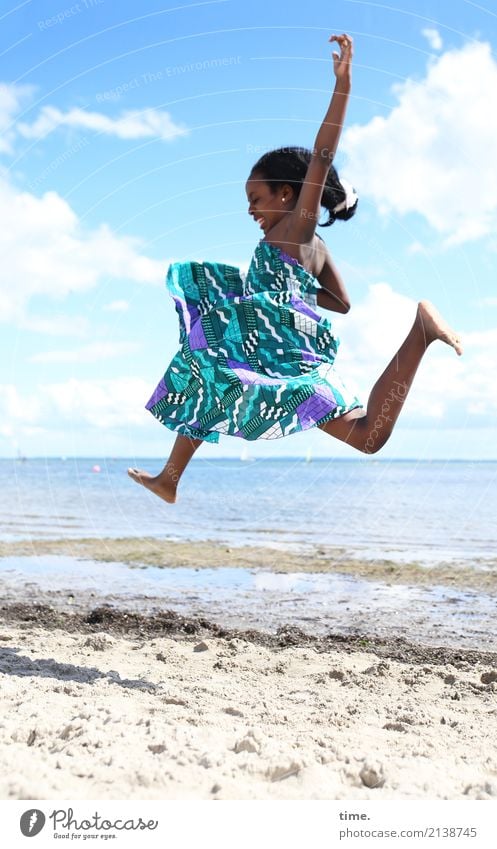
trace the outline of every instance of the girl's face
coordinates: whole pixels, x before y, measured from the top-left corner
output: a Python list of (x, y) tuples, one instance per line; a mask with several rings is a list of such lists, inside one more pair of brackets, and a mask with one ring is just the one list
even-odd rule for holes
[(245, 186), (247, 197), (249, 204), (248, 213), (259, 225), (266, 234), (277, 222), (281, 220), (288, 211), (291, 205), (290, 200), (291, 189), (284, 186), (273, 193), (269, 184), (262, 179), (259, 175), (255, 174), (250, 177)]

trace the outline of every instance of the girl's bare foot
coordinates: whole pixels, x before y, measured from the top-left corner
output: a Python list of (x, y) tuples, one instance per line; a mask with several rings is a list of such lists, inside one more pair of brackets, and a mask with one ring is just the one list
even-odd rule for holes
[(454, 348), (459, 356), (463, 353), (461, 342), (457, 334), (444, 319), (432, 303), (428, 301), (421, 301), (418, 305), (417, 317), (420, 319), (427, 345), (433, 341), (438, 339), (445, 342)]
[(172, 503), (176, 503), (176, 482), (162, 474), (154, 477), (147, 472), (138, 469), (128, 468), (128, 475), (136, 482), (141, 484), (167, 502)]

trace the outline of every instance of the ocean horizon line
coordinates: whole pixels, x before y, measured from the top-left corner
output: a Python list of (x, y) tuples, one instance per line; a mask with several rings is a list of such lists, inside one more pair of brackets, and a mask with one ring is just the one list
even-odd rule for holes
[[(314, 455), (309, 460), (303, 452), (298, 455), (292, 455), (268, 457), (262, 456), (253, 456), (245, 459), (235, 455), (223, 455), (215, 457), (193, 457), (191, 463), (198, 464), (204, 462), (214, 463), (222, 461), (232, 460), (238, 462), (254, 461), (263, 462), (285, 462), (294, 461), (319, 462), (328, 461), (348, 463), (370, 462), (379, 463), (400, 463), (413, 462), (426, 464), (439, 463), (465, 463), (480, 464), (497, 463), (497, 458), (448, 458), (386, 457), (368, 456), (348, 457), (328, 455)], [(52, 455), (34, 455), (0, 456), (0, 461), (13, 461), (17, 462), (59, 460), (64, 462), (74, 460), (93, 460), (102, 462), (120, 460), (130, 463), (130, 455), (100, 455), (96, 454), (78, 455), (66, 455), (54, 454)], [(137, 459), (142, 460), (164, 462), (164, 455), (140, 455)]]

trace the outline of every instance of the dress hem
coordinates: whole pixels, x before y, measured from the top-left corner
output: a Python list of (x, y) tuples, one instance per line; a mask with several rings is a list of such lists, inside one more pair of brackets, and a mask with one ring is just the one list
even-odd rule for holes
[(348, 406), (337, 415), (336, 412), (337, 408), (324, 416), (309, 426), (303, 426), (298, 430), (278, 436), (266, 437), (262, 434), (251, 439), (239, 433), (235, 434), (231, 433), (224, 433), (217, 431), (200, 431), (185, 423), (179, 422), (177, 424), (166, 421), (160, 415), (156, 415), (151, 409), (147, 408), (152, 415), (162, 424), (177, 435), (181, 435), (207, 442), (214, 444), (218, 444), (220, 435), (233, 437), (241, 439), (245, 441), (253, 442), (261, 440), (268, 441), (269, 439), (284, 438), (293, 434), (303, 432), (319, 426), (331, 420), (339, 418), (356, 409), (365, 409), (362, 404), (358, 403), (352, 406)]

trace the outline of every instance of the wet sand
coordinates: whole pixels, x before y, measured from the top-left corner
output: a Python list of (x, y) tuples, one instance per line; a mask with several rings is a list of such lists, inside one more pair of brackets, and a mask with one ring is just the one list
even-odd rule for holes
[(391, 584), (406, 584), (427, 586), (440, 585), (478, 590), (490, 594), (497, 594), (497, 560), (477, 562), (474, 569), (463, 565), (442, 562), (431, 567), (414, 562), (398, 563), (387, 560), (352, 559), (340, 548), (317, 548), (311, 552), (296, 553), (272, 547), (240, 546), (227, 546), (214, 541), (198, 542), (181, 542), (154, 538), (126, 538), (38, 539), (16, 542), (0, 542), (0, 557), (52, 554), (63, 554), (83, 559), (125, 563), (138, 566), (154, 566), (172, 568), (185, 566), (199, 568), (231, 567), (262, 568), (270, 572), (321, 572), (354, 575), (368, 580), (387, 581)]
[(169, 568), (77, 559), (67, 555), (46, 555), (3, 557), (0, 575), (0, 594), (5, 604), (31, 603), (52, 607), (54, 611), (87, 614), (95, 607), (107, 604), (116, 610), (149, 615), (169, 609), (188, 618), (205, 619), (228, 628), (248, 629), (273, 633), (280, 627), (286, 626), (317, 636), (362, 634), (372, 641), (394, 639), (401, 633), (406, 640), (417, 644), (497, 651), (497, 636), (494, 632), (495, 614), (495, 595), (454, 587), (413, 585), (369, 580), (341, 572), (272, 572), (256, 567), (182, 567)]

